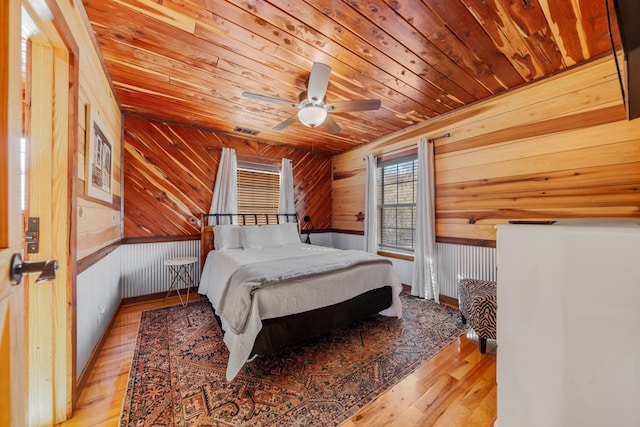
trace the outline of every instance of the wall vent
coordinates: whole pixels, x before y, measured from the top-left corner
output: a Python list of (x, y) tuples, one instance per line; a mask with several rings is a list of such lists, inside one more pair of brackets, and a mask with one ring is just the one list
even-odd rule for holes
[(254, 136), (258, 135), (261, 132), (254, 130), (250, 129), (241, 127), (240, 126), (236, 126), (234, 129), (235, 132), (238, 132)]

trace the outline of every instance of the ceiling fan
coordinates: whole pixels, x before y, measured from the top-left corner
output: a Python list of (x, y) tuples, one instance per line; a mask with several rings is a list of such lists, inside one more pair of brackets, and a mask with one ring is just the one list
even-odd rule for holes
[(295, 108), (299, 110), (295, 115), (273, 127), (273, 130), (279, 131), (298, 121), (307, 126), (313, 128), (321, 126), (333, 134), (340, 132), (342, 128), (327, 114), (334, 112), (346, 112), (370, 110), (376, 110), (380, 108), (382, 102), (378, 99), (366, 100), (341, 101), (330, 103), (325, 103), (325, 97), (331, 70), (330, 66), (320, 63), (313, 63), (308, 83), (307, 90), (300, 94), (298, 103), (288, 101), (272, 97), (245, 92), (241, 95), (249, 98)]

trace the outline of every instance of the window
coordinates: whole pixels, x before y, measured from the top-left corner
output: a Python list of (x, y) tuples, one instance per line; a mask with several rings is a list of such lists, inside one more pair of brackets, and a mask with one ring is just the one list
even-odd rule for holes
[(382, 249), (413, 251), (414, 247), (417, 189), (417, 177), (418, 165), (417, 156), (411, 156), (379, 163), (377, 172), (379, 244)]
[[(277, 214), (279, 209), (280, 176), (279, 169), (270, 165), (252, 164), (248, 164), (248, 162), (239, 162), (237, 171), (238, 197), (238, 211), (242, 214), (263, 214), (268, 213)], [(264, 216), (262, 218), (258, 217), (258, 223), (263, 224), (267, 223)]]

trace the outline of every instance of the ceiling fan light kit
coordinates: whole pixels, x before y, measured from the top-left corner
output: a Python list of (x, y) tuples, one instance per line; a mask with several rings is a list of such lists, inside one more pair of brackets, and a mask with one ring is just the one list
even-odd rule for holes
[(335, 112), (346, 112), (370, 110), (376, 110), (380, 108), (381, 100), (365, 100), (341, 101), (330, 104), (325, 104), (325, 97), (331, 70), (330, 66), (320, 63), (313, 63), (308, 83), (307, 91), (301, 93), (299, 97), (299, 104), (276, 98), (247, 92), (243, 92), (242, 96), (257, 100), (295, 108), (299, 110), (297, 114), (273, 127), (273, 130), (280, 131), (299, 120), (303, 125), (313, 128), (321, 126), (333, 134), (340, 132), (341, 128), (332, 118), (328, 117), (328, 113)]
[(306, 126), (313, 128), (322, 124), (325, 120), (327, 116), (327, 110), (319, 106), (311, 105), (299, 110), (297, 115), (300, 122)]

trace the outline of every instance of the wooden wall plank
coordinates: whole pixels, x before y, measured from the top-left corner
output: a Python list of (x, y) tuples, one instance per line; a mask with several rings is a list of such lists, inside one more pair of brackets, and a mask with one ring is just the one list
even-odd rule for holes
[(310, 215), (315, 229), (327, 229), (331, 227), (331, 159), (327, 155), (275, 145), (261, 143), (251, 140), (214, 133), (207, 130), (165, 123), (132, 116), (125, 116), (124, 209), (124, 238), (195, 235), (199, 233), (199, 227), (189, 223), (188, 218), (209, 210), (222, 146), (234, 148), (239, 155), (257, 156), (279, 162), (283, 157), (293, 161), (293, 168), (296, 212), (301, 216)]
[(588, 188), (602, 188), (617, 184), (632, 183), (638, 179), (637, 172), (640, 168), (640, 163), (628, 164), (621, 169), (618, 164), (599, 166), (587, 168), (579, 168), (520, 175), (516, 177), (510, 176), (491, 179), (484, 179), (473, 181), (461, 181), (448, 184), (439, 184), (437, 188), (438, 197), (455, 197), (462, 198), (481, 197), (507, 193), (516, 193), (528, 191), (538, 191), (542, 193), (554, 190)]
[[(571, 168), (585, 168), (599, 166), (605, 164), (622, 165), (626, 163), (635, 163), (640, 161), (640, 140), (633, 140), (612, 144), (605, 144), (600, 146), (584, 148), (577, 148), (571, 151), (564, 151), (528, 157), (515, 156), (510, 160), (498, 160), (494, 162), (489, 149), (485, 152), (475, 154), (486, 158), (486, 164), (470, 166), (465, 169), (460, 168), (441, 171), (436, 170), (436, 181), (445, 184), (453, 182), (460, 182), (495, 178), (507, 176), (517, 176), (521, 174), (543, 173)], [(640, 132), (640, 123), (635, 128)]]
[(435, 140), (436, 214), (436, 230), (438, 238), (495, 240), (495, 224), (522, 219), (546, 220), (556, 218), (589, 217), (640, 217), (640, 120), (626, 121), (612, 58), (602, 58), (587, 65), (575, 68), (507, 94), (477, 103), (463, 110), (442, 116), (400, 133), (381, 139), (333, 158), (334, 227), (356, 231), (363, 230), (362, 223), (356, 222), (353, 213), (364, 209), (364, 171), (362, 158), (368, 151), (380, 155), (406, 147), (414, 146), (419, 136), (433, 138), (449, 132), (451, 137)]
[(626, 185), (618, 187), (584, 188), (584, 193), (573, 189), (566, 189), (557, 191), (543, 192), (536, 191), (501, 194), (491, 197), (487, 196), (480, 198), (459, 198), (455, 197), (445, 198), (438, 198), (436, 209), (440, 211), (458, 210), (462, 207), (466, 209), (505, 209), (522, 210), (542, 208), (551, 208), (557, 206), (562, 206), (568, 208), (574, 207), (595, 206), (601, 207), (628, 206), (640, 205), (640, 194), (637, 188)]
[(103, 248), (114, 242), (118, 242), (122, 239), (121, 234), (121, 227), (119, 223), (117, 227), (109, 227), (79, 234), (77, 242), (77, 257), (79, 261), (89, 256), (97, 251), (96, 248)]

